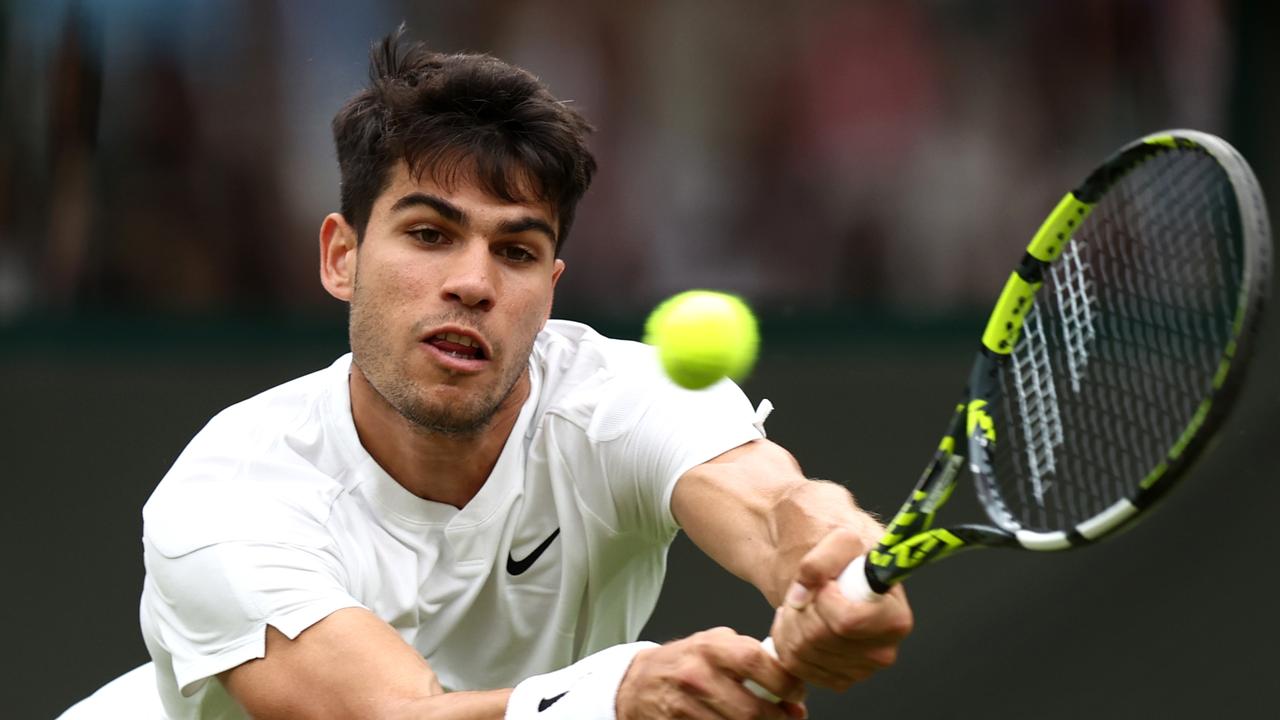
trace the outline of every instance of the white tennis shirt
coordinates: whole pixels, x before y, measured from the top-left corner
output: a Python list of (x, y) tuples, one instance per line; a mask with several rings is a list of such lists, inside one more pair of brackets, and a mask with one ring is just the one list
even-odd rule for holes
[(478, 494), (462, 509), (421, 499), (397, 484), (361, 446), (352, 422), (348, 382), (350, 357), (228, 408), (212, 419), (183, 452), (144, 507), (145, 581), (140, 621), (165, 711), (170, 718), (243, 718), (213, 675), (263, 655), (267, 624), (291, 638), (339, 608), (363, 606), (385, 621), (426, 658), (447, 690), (509, 688), (526, 677), (560, 668), (607, 646), (635, 640), (656, 603), (665, 571), (667, 549), (678, 528), (669, 507), (675, 482), (686, 470), (763, 434), (745, 395), (729, 380), (697, 393), (680, 389), (662, 375), (652, 347), (603, 337), (584, 325), (552, 320), (537, 339), (530, 361), (531, 392), (491, 474)]

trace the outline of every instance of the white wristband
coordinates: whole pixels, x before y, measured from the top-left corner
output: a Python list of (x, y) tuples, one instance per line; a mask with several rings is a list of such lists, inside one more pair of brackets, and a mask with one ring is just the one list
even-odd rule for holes
[(591, 655), (568, 667), (549, 673), (531, 677), (516, 685), (510, 696), (505, 713), (505, 720), (615, 720), (617, 691), (636, 653), (658, 645), (651, 642), (635, 642), (611, 647)]

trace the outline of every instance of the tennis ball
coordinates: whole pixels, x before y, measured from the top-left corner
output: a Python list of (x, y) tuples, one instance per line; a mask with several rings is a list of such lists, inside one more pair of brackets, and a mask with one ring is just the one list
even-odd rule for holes
[(752, 312), (745, 302), (736, 296), (709, 290), (690, 290), (673, 296), (657, 306), (646, 321), (644, 342), (656, 346), (663, 369), (673, 381), (687, 389), (703, 389), (727, 376), (739, 381), (748, 375), (756, 359), (759, 342), (757, 322)]

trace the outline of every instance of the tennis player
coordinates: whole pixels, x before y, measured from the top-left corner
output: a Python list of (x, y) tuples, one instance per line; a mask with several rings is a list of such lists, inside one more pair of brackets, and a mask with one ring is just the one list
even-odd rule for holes
[[(875, 541), (880, 529), (837, 484), (806, 479), (790, 454), (764, 437), (763, 421), (729, 380), (697, 393), (680, 389), (663, 376), (650, 347), (606, 338), (580, 324), (549, 319), (555, 287), (566, 268), (559, 255), (596, 164), (585, 144), (589, 124), (526, 72), (484, 55), (438, 55), (396, 33), (373, 47), (371, 85), (344, 106), (333, 121), (341, 176), (341, 210), (320, 225), (320, 275), (327, 292), (350, 305), (350, 353), (329, 366), (221, 411), (189, 444), (144, 507), (145, 578), (140, 623), (152, 660), (70, 710), (66, 717), (289, 718), (497, 718), (555, 720), (803, 717), (804, 682), (842, 690), (891, 663), (913, 620), (900, 587), (878, 603), (856, 604), (843, 599), (831, 579)], [(775, 607), (776, 660), (754, 639), (721, 627), (661, 645), (635, 641), (660, 595), (668, 546), (680, 528), (717, 563), (758, 588)], [(742, 682), (750, 679), (784, 699), (773, 704), (750, 693)]]

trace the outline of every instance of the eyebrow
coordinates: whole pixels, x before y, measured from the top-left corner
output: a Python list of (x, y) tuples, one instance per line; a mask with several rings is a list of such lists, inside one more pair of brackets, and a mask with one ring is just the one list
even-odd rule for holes
[[(391, 207), (390, 212), (394, 214), (413, 207), (428, 207), (450, 222), (463, 226), (469, 225), (470, 219), (464, 210), (444, 199), (427, 193), (413, 192), (400, 198)], [(557, 242), (556, 233), (550, 224), (536, 217), (527, 216), (503, 222), (497, 229), (503, 234), (517, 234), (528, 231), (539, 232), (547, 236), (554, 246)]]
[(501, 224), (499, 228), (502, 233), (514, 235), (528, 231), (533, 231), (542, 233), (555, 245), (557, 240), (555, 232), (549, 224), (542, 220), (532, 217), (524, 217), (518, 219), (505, 222)]
[(465, 225), (469, 222), (466, 213), (455, 205), (437, 196), (419, 192), (415, 192), (404, 196), (397, 200), (390, 209), (390, 213), (394, 214), (413, 207), (427, 207), (432, 209), (447, 220), (456, 224)]

